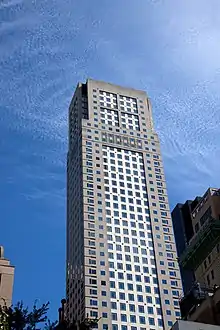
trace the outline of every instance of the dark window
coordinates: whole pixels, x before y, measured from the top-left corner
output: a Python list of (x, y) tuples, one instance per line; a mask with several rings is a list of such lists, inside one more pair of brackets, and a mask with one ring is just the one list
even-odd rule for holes
[(195, 229), (196, 234), (199, 230), (199, 223), (196, 223), (195, 228)]
[(211, 207), (209, 207), (204, 214), (200, 219), (200, 225), (202, 226), (211, 215), (212, 212)]
[(210, 285), (210, 281), (209, 274), (207, 276), (207, 281), (208, 285)]

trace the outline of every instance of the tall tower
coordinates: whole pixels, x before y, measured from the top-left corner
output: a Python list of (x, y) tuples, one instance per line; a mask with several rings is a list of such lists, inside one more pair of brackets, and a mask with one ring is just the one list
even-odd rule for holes
[(180, 314), (178, 301), (182, 288), (168, 200), (158, 137), (153, 128), (151, 105), (145, 92), (121, 87), (107, 83), (89, 79), (85, 84), (78, 84), (69, 108), (69, 147), (67, 165), (67, 276), (66, 283), (67, 305), (67, 315), (71, 321), (97, 317), (102, 317), (98, 323), (98, 329), (123, 330), (169, 329)]

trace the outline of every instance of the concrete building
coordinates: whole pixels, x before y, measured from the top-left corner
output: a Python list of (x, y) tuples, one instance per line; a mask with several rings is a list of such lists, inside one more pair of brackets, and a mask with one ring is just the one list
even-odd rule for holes
[(171, 330), (220, 330), (220, 326), (217, 326), (209, 324), (200, 323), (196, 322), (192, 322), (180, 320), (178, 320), (173, 326)]
[(14, 281), (14, 266), (10, 265), (10, 261), (4, 258), (4, 249), (1, 245), (0, 248), (0, 305), (5, 305), (10, 306), (12, 302), (13, 283)]
[(196, 282), (192, 287), (191, 291), (187, 293), (181, 301), (181, 311), (182, 315), (185, 319), (220, 325), (220, 297), (219, 293), (220, 279), (220, 189), (209, 188), (192, 212), (192, 222), (194, 234), (190, 240), (186, 249), (183, 253), (180, 259), (181, 268), (194, 270)]
[(67, 165), (67, 269), (66, 288), (67, 304), (66, 313), (70, 321), (101, 317), (97, 329), (124, 330), (169, 329), (180, 315), (179, 304), (179, 296), (182, 292), (182, 287), (171, 218), (158, 136), (153, 127), (151, 104), (145, 92), (121, 87), (100, 81), (88, 80), (86, 84), (78, 84), (69, 108), (69, 147)]
[(220, 285), (220, 244), (219, 246), (220, 239), (220, 189), (209, 188), (192, 213), (192, 222), (194, 234), (189, 243), (187, 248), (181, 257), (181, 264), (184, 268), (193, 269), (195, 273), (196, 280), (200, 283), (211, 287), (216, 284)]
[[(191, 238), (193, 237), (194, 233), (192, 221), (192, 213), (195, 208), (201, 199), (201, 197), (196, 197), (194, 201), (188, 200), (183, 204), (178, 203), (175, 207), (171, 213), (172, 220), (173, 224), (175, 240), (176, 242), (177, 252), (179, 259), (187, 247)], [(180, 264), (180, 269), (181, 275), (184, 294), (186, 294), (191, 288), (195, 280), (195, 275), (193, 269), (184, 269)]]

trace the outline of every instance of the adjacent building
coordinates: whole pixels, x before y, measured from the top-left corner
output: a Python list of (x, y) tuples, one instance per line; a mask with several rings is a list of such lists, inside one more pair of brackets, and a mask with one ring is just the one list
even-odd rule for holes
[(180, 258), (180, 264), (183, 269), (194, 271), (196, 282), (192, 285), (191, 289), (180, 302), (182, 316), (186, 319), (200, 322), (220, 325), (220, 249), (220, 189), (214, 188), (209, 188), (192, 211), (191, 216), (194, 235), (192, 237), (189, 241), (187, 246)]
[(178, 320), (173, 326), (171, 330), (220, 330), (220, 326), (210, 325), (212, 324), (207, 324), (196, 322), (192, 322), (180, 320)]
[[(194, 234), (194, 231), (192, 221), (192, 213), (195, 208), (198, 204), (202, 197), (196, 197), (194, 201), (188, 199), (184, 204), (178, 203), (173, 210), (171, 214), (172, 218), (175, 239), (176, 241), (177, 253), (179, 258), (185, 250), (190, 241)], [(180, 269), (184, 294), (186, 294), (191, 288), (195, 280), (195, 275), (193, 269), (185, 269), (180, 266)]]
[(14, 266), (10, 265), (10, 261), (9, 260), (4, 258), (4, 249), (1, 245), (0, 248), (0, 305), (4, 305), (11, 306), (12, 300), (13, 285), (14, 279)]
[(69, 146), (67, 162), (67, 267), (66, 288), (67, 304), (66, 313), (70, 321), (81, 321), (87, 318), (100, 318), (97, 329), (122, 330), (156, 330), (169, 329), (180, 315), (179, 304), (179, 297), (182, 292), (182, 287), (168, 199), (158, 136), (153, 127), (151, 104), (145, 92), (89, 79), (85, 84), (79, 82), (69, 108)]

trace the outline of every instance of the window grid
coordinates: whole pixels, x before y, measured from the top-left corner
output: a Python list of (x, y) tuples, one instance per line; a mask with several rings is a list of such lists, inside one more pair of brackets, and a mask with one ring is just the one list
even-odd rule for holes
[(114, 109), (116, 109), (118, 108), (117, 103), (117, 98), (116, 94), (115, 94), (108, 92), (104, 91), (100, 91), (99, 95), (100, 105), (106, 107)]
[(126, 112), (133, 113), (137, 114), (138, 112), (137, 106), (137, 102), (135, 98), (133, 98), (125, 96), (120, 95), (119, 97), (120, 105), (120, 109)]
[(105, 124), (113, 126), (119, 126), (119, 122), (118, 113), (117, 111), (104, 108), (102, 108), (100, 109), (101, 123), (104, 124)]
[(122, 112), (121, 115), (121, 124), (122, 128), (130, 129), (131, 130), (135, 130), (139, 131), (140, 129), (138, 116), (133, 114), (129, 114)]
[[(148, 201), (143, 158), (141, 153), (105, 146), (103, 146), (104, 177), (106, 213), (108, 249), (110, 289), (112, 309), (112, 313), (123, 314), (123, 323), (130, 327), (131, 319), (137, 319), (136, 326), (148, 325), (154, 328), (152, 320), (157, 313), (157, 308), (161, 309), (153, 246), (151, 223), (149, 215)], [(150, 318), (145, 316), (149, 314), (149, 310), (154, 311)], [(155, 321), (155, 328), (159, 327), (156, 316)]]

